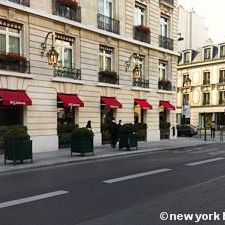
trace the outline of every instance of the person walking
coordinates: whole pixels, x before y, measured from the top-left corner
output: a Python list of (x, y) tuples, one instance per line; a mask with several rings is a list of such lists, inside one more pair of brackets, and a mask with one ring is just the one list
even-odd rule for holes
[(89, 120), (86, 125), (86, 128), (92, 131), (91, 121)]
[(215, 134), (216, 126), (215, 121), (212, 121), (211, 126), (211, 138), (215, 139)]
[(113, 118), (111, 123), (110, 126), (110, 130), (109, 128), (111, 143), (111, 147), (115, 149), (118, 139), (118, 127), (115, 121), (115, 118)]

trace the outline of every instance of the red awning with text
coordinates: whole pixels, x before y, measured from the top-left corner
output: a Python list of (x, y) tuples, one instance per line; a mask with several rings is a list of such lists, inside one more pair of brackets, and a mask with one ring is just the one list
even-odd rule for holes
[(66, 94), (58, 94), (58, 98), (63, 102), (63, 106), (66, 107), (84, 107), (84, 102), (77, 97), (76, 95)]
[(175, 110), (175, 106), (174, 106), (168, 101), (160, 101), (160, 105), (163, 106), (165, 110)]
[(0, 105), (4, 105), (7, 106), (14, 105), (14, 106), (18, 105), (22, 106), (23, 105), (32, 105), (32, 101), (31, 100), (28, 96), (25, 91), (17, 90), (0, 90)]
[(142, 108), (140, 109), (147, 110), (152, 109), (153, 108), (151, 104), (146, 101), (148, 100), (138, 99), (133, 100), (136, 101), (134, 102)]
[(103, 104), (104, 104), (109, 108), (122, 108), (122, 104), (120, 102), (119, 103), (115, 97), (102, 97), (101, 100)]

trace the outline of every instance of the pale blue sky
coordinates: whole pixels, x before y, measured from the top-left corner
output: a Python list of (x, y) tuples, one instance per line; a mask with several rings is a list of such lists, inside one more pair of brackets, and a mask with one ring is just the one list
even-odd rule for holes
[(200, 15), (206, 18), (206, 25), (209, 29), (209, 34), (211, 38), (212, 38), (214, 43), (218, 43), (225, 42), (225, 0), (178, 0), (179, 4), (180, 4), (186, 7), (185, 8), (189, 9), (194, 8), (198, 15)]

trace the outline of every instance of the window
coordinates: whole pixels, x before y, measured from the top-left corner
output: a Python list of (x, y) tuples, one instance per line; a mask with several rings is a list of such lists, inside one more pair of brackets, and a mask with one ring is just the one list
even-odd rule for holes
[(56, 36), (56, 41), (55, 43), (56, 49), (59, 54), (59, 56), (58, 61), (59, 65), (64, 67), (71, 68), (73, 67), (73, 42), (71, 41), (66, 41), (61, 39), (57, 39), (57, 37)]
[(225, 104), (225, 91), (220, 91), (219, 94), (219, 104)]
[(23, 123), (23, 107), (15, 106), (0, 106), (0, 126), (18, 125), (22, 125)]
[(203, 105), (210, 105), (210, 93), (203, 93)]
[(145, 23), (145, 8), (141, 7), (136, 5), (134, 11), (134, 26), (144, 25)]
[(204, 50), (204, 60), (208, 60), (212, 58), (212, 55), (211, 48), (207, 48), (205, 49)]
[(189, 105), (189, 94), (184, 94), (183, 97), (183, 105)]
[(11, 52), (19, 54), (21, 53), (21, 33), (20, 29), (11, 28), (11, 27), (0, 26), (0, 53), (3, 54)]
[(168, 80), (168, 64), (165, 62), (159, 62), (159, 80)]
[(99, 71), (113, 71), (113, 48), (112, 48), (105, 46), (100, 45), (99, 60), (100, 64), (99, 62)]
[(110, 17), (112, 17), (113, 12), (112, 11), (112, 0), (100, 0), (99, 2), (99, 6), (100, 14)]
[(166, 37), (170, 36), (169, 35), (169, 19), (165, 17), (161, 16), (160, 21), (160, 35)]
[(190, 61), (191, 57), (190, 59), (191, 56), (190, 52), (185, 52), (184, 55), (184, 65), (186, 63), (190, 63), (191, 59)]
[(210, 72), (208, 71), (204, 71), (203, 74), (203, 85), (209, 85), (210, 83)]
[(225, 45), (221, 46), (220, 47), (220, 57), (225, 57)]
[(219, 74), (220, 72), (219, 77), (219, 83), (225, 83), (225, 70), (223, 69), (224, 70), (220, 70), (220, 71)]

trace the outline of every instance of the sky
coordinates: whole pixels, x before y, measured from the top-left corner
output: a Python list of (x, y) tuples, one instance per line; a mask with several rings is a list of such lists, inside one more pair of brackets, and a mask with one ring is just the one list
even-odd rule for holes
[(209, 31), (209, 37), (212, 38), (212, 39), (215, 44), (225, 42), (225, 0), (178, 0), (179, 4), (183, 5), (186, 9), (190, 9), (189, 10), (193, 8), (195, 12), (199, 15), (204, 17), (206, 20), (206, 27), (208, 27)]

